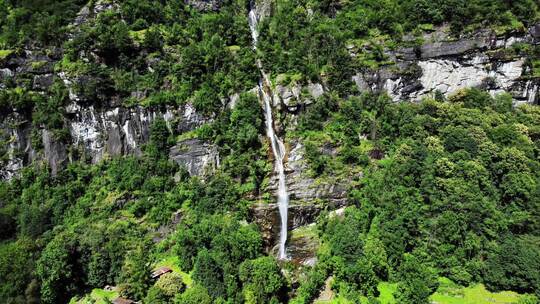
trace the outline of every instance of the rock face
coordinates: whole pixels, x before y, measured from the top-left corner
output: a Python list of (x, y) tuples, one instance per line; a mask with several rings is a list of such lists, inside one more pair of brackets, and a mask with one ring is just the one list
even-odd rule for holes
[[(280, 225), (280, 217), (277, 204), (257, 204), (250, 209), (249, 216), (250, 220), (258, 225), (262, 233), (263, 239), (265, 243), (265, 247), (267, 251), (271, 250), (279, 239)], [(338, 209), (344, 206), (345, 202), (344, 201), (326, 204), (293, 204), (289, 205), (288, 222), (288, 229), (291, 230), (316, 222), (315, 221), (322, 211), (328, 211)]]
[[(289, 142), (291, 148), (287, 156), (287, 161), (285, 165), (287, 186), (290, 202), (288, 213), (288, 230), (294, 230), (314, 223), (322, 211), (334, 211), (347, 205), (347, 187), (350, 181), (336, 178), (322, 180), (313, 178), (309, 175), (308, 168), (304, 155), (304, 147), (300, 141)], [(271, 251), (279, 239), (280, 227), (280, 216), (277, 204), (257, 204), (250, 211), (250, 219), (259, 226), (262, 233), (266, 250)], [(300, 245), (305, 243), (314, 246), (311, 239), (301, 238), (289, 241), (290, 247), (288, 251), (291, 258), (301, 264), (313, 262), (315, 250), (302, 250)], [(268, 190), (276, 197), (277, 185), (277, 178), (274, 174), (271, 178)], [(335, 156), (336, 150), (329, 148), (324, 153)]]
[(528, 33), (506, 37), (498, 37), (493, 33), (486, 31), (476, 33), (470, 37), (451, 42), (445, 33), (443, 28), (429, 37), (435, 41), (424, 44), (416, 48), (405, 48), (385, 54), (395, 65), (381, 67), (377, 71), (369, 70), (359, 71), (353, 78), (359, 90), (364, 91), (387, 91), (394, 101), (411, 100), (418, 100), (425, 96), (433, 95), (437, 91), (447, 96), (461, 89), (469, 87), (480, 87), (487, 90), (494, 95), (503, 91), (507, 91), (511, 93), (516, 103), (538, 103), (539, 99), (538, 87), (540, 83), (540, 79), (530, 76), (531, 71), (526, 58), (514, 52), (513, 46), (519, 43), (538, 44), (538, 31), (540, 24), (531, 28)]
[[(275, 99), (281, 101), (282, 105), (284, 105), (289, 112), (296, 112), (300, 107), (305, 106), (310, 104), (319, 97), (324, 94), (324, 89), (322, 85), (318, 83), (310, 83), (304, 86), (294, 83), (286, 86), (278, 84), (275, 89), (277, 96), (278, 94), (279, 99)], [(278, 104), (273, 106), (279, 106)]]
[(185, 0), (185, 3), (199, 11), (215, 11), (219, 10), (223, 1), (221, 0)]
[(99, 161), (105, 155), (120, 155), (133, 154), (137, 155), (141, 153), (141, 145), (149, 140), (149, 130), (151, 123), (157, 119), (164, 119), (171, 131), (175, 124), (182, 131), (189, 130), (202, 124), (206, 121), (193, 113), (190, 104), (173, 108), (157, 109), (137, 107), (132, 108), (116, 107), (96, 110), (93, 106), (79, 107), (75, 106), (69, 124), (69, 128), (73, 144), (79, 147), (90, 156), (93, 162)]
[[(346, 201), (346, 196), (348, 181), (337, 178), (329, 179), (314, 179), (309, 175), (307, 162), (304, 158), (305, 149), (300, 141), (298, 140), (289, 143), (290, 150), (287, 156), (287, 162), (285, 165), (287, 188), (291, 202), (300, 204), (311, 203), (316, 200), (332, 202), (335, 205), (343, 205)], [(277, 178), (272, 175), (268, 190), (275, 194), (277, 190)], [(336, 152), (329, 148), (328, 155), (335, 156)]]
[(190, 175), (202, 176), (207, 171), (214, 171), (219, 165), (219, 154), (216, 147), (210, 144), (204, 142), (198, 139), (187, 139), (189, 140), (182, 141), (173, 146), (170, 151), (169, 158), (175, 161), (186, 168)]
[[(74, 84), (84, 84), (88, 80), (81, 76), (71, 76), (63, 72), (54, 71), (54, 66), (62, 57), (62, 49), (34, 50), (29, 49), (9, 56), (0, 62), (0, 90), (5, 79), (17, 83), (30, 81), (33, 89), (44, 94), (52, 85), (55, 80), (63, 82), (68, 89), (70, 102), (59, 112), (64, 112), (64, 127), (68, 136), (60, 136), (42, 126), (32, 126), (30, 114), (24, 109), (14, 109), (10, 112), (0, 112), (0, 143), (6, 143), (5, 151), (6, 159), (0, 159), (0, 179), (11, 179), (22, 167), (38, 160), (43, 161), (48, 164), (54, 174), (68, 162), (79, 159), (84, 159), (95, 163), (107, 156), (130, 155), (140, 155), (142, 146), (148, 141), (151, 123), (157, 119), (165, 120), (170, 131), (181, 133), (190, 131), (210, 120), (197, 113), (192, 105), (188, 103), (173, 107), (154, 107), (146, 108), (141, 106), (127, 107), (121, 104), (116, 96), (100, 96), (95, 100), (88, 100), (79, 96), (74, 88)], [(77, 28), (86, 23), (104, 11), (118, 9), (117, 4), (99, 0), (92, 7), (85, 6), (72, 23), (71, 37), (77, 34)], [(193, 143), (196, 145), (188, 155), (199, 155), (191, 161), (191, 172), (198, 174), (200, 170), (196, 168), (200, 160), (210, 162), (203, 157), (200, 143)], [(205, 147), (209, 159), (215, 158), (216, 152)], [(177, 150), (176, 157), (181, 157)]]
[[(32, 126), (29, 112), (24, 109), (13, 109), (12, 113), (0, 112), (0, 153), (0, 179), (11, 178), (24, 166), (38, 160), (46, 162), (54, 173), (68, 162), (80, 159), (87, 159), (94, 163), (108, 156), (132, 154), (139, 155), (143, 144), (149, 139), (149, 126), (157, 119), (165, 119), (170, 130), (180, 133), (192, 130), (208, 121), (188, 103), (178, 106), (145, 108), (140, 106), (130, 107), (123, 106), (115, 96), (101, 96), (95, 100), (86, 100), (77, 95), (74, 84), (84, 84), (86, 79), (55, 71), (54, 66), (63, 56), (61, 49), (28, 49), (10, 54), (0, 61), (0, 90), (4, 82), (29, 83), (33, 90), (43, 93), (59, 78), (69, 89), (70, 102), (63, 110), (65, 118), (64, 123), (68, 136), (60, 136), (42, 126)], [(427, 42), (415, 48), (405, 48), (387, 52), (390, 61), (396, 63), (373, 70), (360, 70), (353, 78), (360, 90), (387, 91), (395, 101), (411, 99), (415, 100), (439, 92), (447, 96), (462, 88), (473, 86), (483, 87), (493, 94), (508, 90), (517, 103), (539, 103), (540, 78), (531, 76), (531, 67), (526, 58), (515, 53), (512, 48), (519, 43), (536, 44), (540, 43), (540, 23), (525, 32), (500, 38), (488, 31), (482, 31), (453, 41), (443, 28), (423, 38)], [(308, 176), (301, 142), (290, 142), (288, 150), (286, 172), (291, 201), (295, 203), (304, 203), (319, 199), (339, 203), (345, 200), (344, 181), (319, 181)], [(294, 128), (299, 110), (323, 94), (325, 90), (322, 84), (312, 83), (302, 86), (293, 81), (287, 85), (279, 84), (275, 87), (277, 105), (272, 105), (281, 110), (277, 120), (276, 128), (279, 133), (288, 128)], [(214, 168), (219, 164), (216, 149), (195, 139), (175, 146), (171, 152), (171, 157), (187, 167), (191, 174), (201, 174), (205, 167)], [(120, 8), (115, 2), (99, 0), (93, 6), (84, 6), (71, 25), (71, 37), (77, 34), (77, 29), (102, 12)], [(222, 0), (185, 0), (199, 10), (218, 10)], [(271, 2), (264, 1), (256, 6), (256, 18), (262, 18), (271, 12)], [(132, 98), (143, 99), (145, 92), (132, 92)], [(271, 178), (269, 190), (273, 192), (276, 188), (275, 178)], [(231, 98), (230, 107), (234, 106), (235, 98)]]
[[(192, 106), (188, 104), (172, 108), (159, 109), (138, 107), (128, 108), (120, 106), (95, 108), (91, 106), (80, 106), (76, 102), (67, 107), (66, 120), (65, 124), (70, 135), (69, 140), (59, 140), (49, 131), (45, 129), (38, 129), (38, 133), (42, 134), (42, 151), (35, 151), (31, 141), (32, 126), (22, 117), (15, 112), (3, 118), (0, 128), (5, 134), (10, 134), (11, 140), (8, 148), (9, 160), (6, 166), (0, 167), (0, 178), (10, 178), (25, 165), (37, 159), (43, 159), (50, 167), (54, 175), (68, 160), (81, 158), (90, 160), (93, 164), (107, 156), (130, 155), (140, 155), (142, 145), (148, 141), (151, 123), (157, 119), (164, 119), (171, 130), (175, 128), (179, 133), (191, 130), (201, 125), (207, 121), (193, 111)], [(192, 153), (198, 153), (201, 158), (203, 151), (195, 147)], [(215, 158), (216, 153), (212, 152), (207, 158)]]

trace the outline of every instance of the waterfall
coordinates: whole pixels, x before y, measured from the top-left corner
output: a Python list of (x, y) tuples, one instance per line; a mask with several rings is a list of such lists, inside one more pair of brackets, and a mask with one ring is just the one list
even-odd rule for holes
[[(276, 134), (274, 128), (272, 110), (272, 106), (275, 96), (272, 92), (270, 80), (267, 75), (263, 70), (261, 61), (257, 59), (257, 66), (260, 70), (261, 76), (258, 87), (259, 98), (264, 102), (265, 112), (266, 132), (271, 144), (272, 151), (275, 159), (275, 169), (278, 174), (278, 193), (277, 197), (281, 221), (281, 225), (279, 247), (279, 259), (287, 259), (286, 252), (288, 206), (289, 200), (286, 185), (284, 168), (285, 148), (283, 143)], [(255, 6), (252, 3), (248, 16), (248, 20), (253, 42), (253, 47), (256, 51), (258, 41), (259, 33), (257, 28), (258, 24), (258, 18), (255, 10)]]

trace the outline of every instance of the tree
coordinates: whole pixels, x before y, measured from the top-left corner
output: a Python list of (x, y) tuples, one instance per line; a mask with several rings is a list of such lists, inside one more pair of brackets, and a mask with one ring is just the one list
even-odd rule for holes
[(401, 279), (398, 285), (398, 289), (396, 298), (398, 303), (409, 304), (429, 304), (429, 296), (435, 291), (438, 286), (437, 276), (435, 269), (424, 263), (416, 255), (405, 253), (400, 268)]
[(498, 248), (489, 254), (486, 264), (484, 279), (487, 287), (494, 290), (513, 290), (525, 293), (535, 293), (540, 297), (540, 273), (532, 269), (540, 269), (540, 254), (539, 239), (536, 237), (517, 237), (509, 235), (504, 238)]
[(22, 238), (14, 242), (10, 242), (0, 243), (0, 298), (7, 302), (11, 299), (15, 299), (17, 296), (21, 296), (23, 292), (32, 279), (32, 272), (35, 266), (35, 249), (32, 240), (24, 238)]
[(185, 285), (183, 281), (181, 276), (175, 272), (167, 273), (161, 276), (155, 284), (155, 287), (159, 288), (167, 297), (171, 298), (175, 295), (184, 291)]
[(213, 254), (209, 251), (203, 248), (198, 254), (195, 260), (194, 268), (192, 278), (199, 284), (203, 286), (207, 289), (210, 296), (214, 299), (225, 296), (225, 287), (223, 274), (223, 270)]
[(282, 274), (279, 266), (274, 258), (266, 256), (251, 260), (247, 260), (241, 264), (239, 273), (243, 286), (243, 293), (247, 303), (269, 303), (283, 298), (285, 285), (285, 280)]
[(174, 303), (177, 304), (211, 304), (212, 300), (206, 289), (200, 285), (197, 284), (186, 290), (184, 293), (176, 295)]
[(77, 250), (77, 241), (75, 235), (71, 233), (60, 233), (50, 242), (46, 246), (37, 262), (37, 274), (41, 282), (41, 295), (43, 303), (61, 303), (68, 302), (71, 297), (83, 286), (84, 275), (82, 271)]
[(147, 249), (142, 245), (138, 245), (136, 248), (129, 252), (124, 262), (122, 269), (121, 280), (123, 283), (124, 288), (122, 292), (123, 295), (129, 298), (136, 299), (143, 299), (150, 286), (150, 276), (151, 270), (149, 260), (149, 256), (147, 253)]
[(170, 136), (170, 132), (167, 125), (166, 121), (162, 119), (156, 119), (150, 127), (150, 138), (149, 143), (146, 148), (149, 156), (153, 157), (162, 158), (168, 156), (168, 150), (171, 145), (169, 141)]

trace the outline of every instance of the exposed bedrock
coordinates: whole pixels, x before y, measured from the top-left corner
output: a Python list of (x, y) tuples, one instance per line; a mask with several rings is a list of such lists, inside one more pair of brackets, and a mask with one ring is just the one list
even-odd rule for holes
[[(340, 178), (336, 177), (330, 178), (313, 178), (310, 174), (307, 160), (304, 158), (305, 148), (300, 140), (295, 140), (289, 143), (289, 150), (287, 156), (287, 161), (285, 165), (285, 171), (287, 178), (287, 187), (291, 202), (300, 204), (311, 203), (316, 200), (333, 202), (336, 205), (342, 205), (346, 200), (347, 185), (350, 183), (346, 178)], [(277, 178), (272, 175), (269, 185), (268, 190), (275, 194), (277, 189)], [(334, 157), (337, 152), (332, 149), (328, 149), (327, 154)]]
[(442, 28), (435, 32), (425, 37), (429, 42), (415, 48), (406, 48), (386, 52), (388, 59), (395, 64), (380, 67), (376, 70), (366, 69), (357, 73), (353, 78), (359, 90), (364, 91), (387, 91), (394, 101), (411, 100), (418, 100), (425, 96), (431, 95), (438, 91), (447, 96), (461, 89), (469, 87), (480, 87), (494, 94), (507, 91), (513, 96), (516, 104), (523, 103), (538, 104), (540, 79), (532, 75), (531, 67), (527, 62), (527, 58), (516, 53), (513, 48), (517, 43), (534, 45), (540, 42), (539, 37), (540, 25), (534, 25), (528, 32), (504, 37), (498, 37), (490, 31), (481, 31), (470, 36), (453, 41), (445, 34), (446, 29)]
[(172, 147), (168, 157), (186, 168), (190, 175), (201, 176), (205, 175), (205, 173), (213, 171), (219, 167), (219, 154), (217, 148), (213, 145), (198, 139), (189, 139), (177, 143), (176, 145)]
[[(276, 245), (279, 238), (280, 222), (280, 217), (277, 204), (268, 204), (263, 203), (254, 205), (250, 210), (249, 215), (250, 220), (257, 224), (261, 230), (266, 250), (270, 250)], [(325, 210), (329, 211), (341, 208), (345, 205), (345, 202), (341, 202), (322, 204), (298, 204), (292, 203), (289, 207), (288, 226), (290, 231), (313, 223), (314, 223), (319, 215)]]

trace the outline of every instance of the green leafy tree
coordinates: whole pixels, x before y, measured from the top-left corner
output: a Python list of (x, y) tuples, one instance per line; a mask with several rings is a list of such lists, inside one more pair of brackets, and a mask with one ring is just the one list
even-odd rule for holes
[(538, 245), (538, 238), (534, 237), (519, 237), (507, 236), (496, 250), (489, 255), (486, 263), (485, 276), (485, 281), (487, 286), (492, 289), (499, 290), (514, 290), (526, 293), (535, 293), (540, 297), (540, 276), (537, 271), (530, 271), (540, 266), (540, 251)]
[(429, 297), (437, 288), (438, 284), (436, 271), (431, 267), (422, 262), (419, 258), (411, 254), (405, 254), (400, 269), (401, 279), (398, 285), (398, 289), (396, 297), (398, 303), (429, 303)]
[(241, 281), (243, 282), (243, 292), (246, 302), (251, 303), (269, 303), (283, 298), (283, 295), (285, 286), (285, 280), (282, 274), (279, 266), (274, 258), (270, 257), (261, 257), (254, 260), (247, 260), (241, 264), (239, 273)]
[(123, 294), (129, 298), (138, 299), (143, 299), (150, 286), (150, 278), (151, 270), (147, 250), (141, 244), (138, 247), (129, 252), (122, 268), (121, 281), (124, 285)]
[(69, 233), (60, 233), (52, 241), (48, 243), (37, 262), (37, 275), (41, 282), (41, 298), (44, 303), (55, 303), (68, 302), (71, 297), (83, 286), (83, 279), (84, 275), (78, 260), (77, 241), (74, 235)]
[(176, 295), (174, 303), (177, 304), (212, 304), (212, 299), (205, 288), (200, 285), (194, 285), (183, 293)]
[(208, 294), (214, 299), (221, 297), (225, 297), (226, 293), (223, 274), (223, 270), (220, 265), (220, 264), (216, 259), (215, 255), (208, 251), (204, 249), (198, 252), (198, 254), (195, 260), (193, 274), (193, 278), (197, 283), (202, 285), (208, 290)]
[[(14, 242), (6, 242), (0, 244), (0, 298), (7, 302), (19, 298), (24, 295), (21, 291), (25, 290), (30, 283), (33, 277), (32, 273), (35, 266), (35, 247), (30, 239), (22, 238)], [(23, 296), (22, 303), (25, 300)]]

